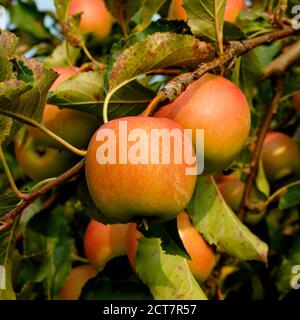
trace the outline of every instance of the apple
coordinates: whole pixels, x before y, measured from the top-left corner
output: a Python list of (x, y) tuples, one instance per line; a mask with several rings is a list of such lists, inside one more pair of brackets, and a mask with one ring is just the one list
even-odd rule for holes
[(245, 186), (245, 185), (246, 184), (237, 178), (232, 174), (227, 176), (223, 175), (220, 179), (220, 182), (218, 182), (218, 186), (224, 199), (227, 204), (234, 212), (238, 212), (241, 202)]
[(107, 37), (110, 33), (112, 28), (113, 23), (113, 19), (106, 7), (104, 0), (72, 0), (70, 4), (69, 11), (70, 15), (81, 12), (82, 14), (81, 16), (80, 29), (84, 32), (90, 33), (91, 32), (98, 36), (98, 38), (103, 39)]
[(128, 227), (128, 225), (124, 224), (118, 224), (106, 225), (95, 220), (91, 220), (85, 232), (84, 237), (84, 246), (85, 254), (88, 259), (90, 263), (95, 269), (99, 271), (103, 269), (108, 261), (114, 258), (119, 256), (126, 255), (126, 238)]
[(246, 98), (242, 91), (232, 82), (223, 77), (210, 74), (206, 74), (194, 82), (173, 102), (157, 111), (153, 116), (170, 118), (180, 124), (184, 128), (193, 130), (193, 140), (195, 149), (203, 149), (203, 145), (196, 143), (196, 129), (204, 129), (204, 173), (209, 174), (221, 171), (229, 166), (246, 144), (250, 128), (250, 109)]
[(87, 282), (89, 280), (97, 275), (97, 272), (92, 266), (88, 265), (82, 265), (72, 269), (67, 278), (59, 294), (59, 298), (62, 300), (77, 300), (81, 297), (80, 296), (82, 289)]
[(21, 130), (16, 137), (15, 142), (15, 153), (18, 164), (23, 169), (24, 173), (34, 181), (40, 181), (57, 176), (68, 170), (70, 168), (78, 161), (78, 157), (69, 151), (65, 150), (54, 149), (37, 144), (31, 135), (26, 131), (25, 133)]
[(300, 115), (300, 92), (298, 93), (296, 93), (293, 97), (293, 105), (296, 111), (297, 115)]
[[(188, 262), (189, 267), (196, 280), (202, 283), (208, 278), (212, 271), (216, 263), (216, 256), (212, 247), (207, 244), (201, 235), (194, 227), (191, 222), (186, 212), (182, 211), (177, 218), (177, 223), (179, 235), (187, 252), (191, 258)], [(136, 270), (136, 254), (138, 242), (142, 235), (136, 228), (136, 224), (130, 224), (128, 229), (127, 240), (127, 254), (130, 264), (134, 271)]]
[[(184, 156), (178, 163), (173, 159), (178, 157), (177, 148), (190, 150), (195, 160), (192, 142), (188, 139), (184, 139), (183, 130), (177, 123), (169, 119), (135, 116), (113, 120), (100, 127), (91, 140), (88, 148), (86, 160), (86, 179), (89, 192), (97, 207), (110, 223), (127, 223), (145, 218), (150, 222), (160, 222), (170, 220), (176, 217), (181, 210), (185, 208), (192, 196), (196, 182), (196, 174), (186, 174), (191, 167)], [(173, 139), (169, 139), (169, 148), (163, 143), (154, 144), (151, 137), (154, 132), (162, 132), (162, 142), (169, 138), (170, 133), (174, 133)], [(166, 164), (161, 159), (167, 158)]]
[(295, 141), (287, 135), (283, 133), (279, 132), (268, 132), (263, 144), (262, 151), (262, 159), (265, 173), (268, 180), (272, 183), (291, 175), (300, 175), (300, 153), (299, 148)]

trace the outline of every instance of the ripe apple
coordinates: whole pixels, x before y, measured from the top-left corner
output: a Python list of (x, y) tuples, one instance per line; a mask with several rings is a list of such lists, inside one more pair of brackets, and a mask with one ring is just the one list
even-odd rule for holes
[[(193, 83), (172, 103), (162, 108), (155, 113), (155, 117), (166, 117), (175, 121), (185, 128), (189, 129), (193, 129), (193, 143), (196, 148), (195, 134), (196, 136), (196, 129), (204, 129), (204, 173), (206, 174), (220, 171), (228, 167), (239, 153), (246, 143), (250, 128), (250, 109), (246, 98), (242, 91), (232, 82), (220, 76), (210, 74), (206, 74)], [(203, 149), (203, 146), (199, 144), (198, 147)]]
[[(95, 116), (81, 111), (69, 109), (61, 109), (53, 105), (46, 105), (44, 111), (41, 123), (51, 131), (79, 149), (86, 148), (91, 137), (98, 127), (98, 122)], [(30, 134), (33, 136), (37, 143), (54, 148), (62, 148), (62, 145), (38, 129), (33, 127), (29, 127)], [(77, 69), (66, 67), (55, 67), (54, 70), (60, 74), (52, 86), (50, 90), (54, 90), (63, 82), (77, 73)]]
[(78, 300), (80, 296), (82, 289), (87, 282), (89, 280), (97, 275), (97, 272), (92, 266), (88, 265), (81, 265), (83, 266), (79, 266), (72, 269), (67, 278), (61, 291), (60, 290), (59, 296), (61, 300)]
[(76, 13), (82, 12), (80, 25), (80, 29), (84, 32), (91, 32), (98, 36), (98, 38), (103, 39), (107, 37), (110, 34), (113, 23), (113, 19), (106, 7), (104, 0), (72, 0), (69, 9), (69, 14), (72, 15)]
[(264, 169), (267, 179), (271, 182), (275, 182), (281, 179), (293, 174), (298, 175), (300, 174), (300, 153), (299, 148), (294, 140), (287, 135), (283, 133), (279, 132), (269, 132), (266, 137), (263, 144), (262, 153), (262, 158)]
[(114, 258), (119, 256), (126, 255), (126, 237), (128, 228), (128, 224), (120, 224), (106, 225), (101, 223), (94, 220), (91, 220), (85, 232), (84, 237), (84, 246), (85, 254), (91, 264), (95, 269), (99, 271), (103, 269), (108, 261)]
[[(91, 196), (101, 213), (108, 218), (110, 223), (125, 223), (146, 217), (149, 222), (161, 222), (175, 218), (181, 210), (185, 208), (192, 196), (196, 182), (196, 174), (187, 175), (187, 170), (191, 168), (184, 155), (178, 163), (173, 159), (178, 157), (178, 148), (189, 149), (195, 159), (194, 152), (190, 139), (184, 139), (183, 130), (177, 123), (169, 119), (163, 119), (148, 117), (136, 116), (112, 120), (99, 128), (91, 140), (88, 149), (86, 161), (86, 178), (89, 191)], [(162, 134), (160, 141), (154, 145), (151, 135), (156, 131)], [(165, 144), (160, 142), (168, 139), (171, 132), (174, 138), (169, 140), (169, 149)], [(170, 160), (163, 163), (165, 156)]]
[[(186, 250), (191, 258), (188, 263), (190, 270), (196, 279), (200, 282), (204, 282), (208, 278), (214, 267), (216, 263), (216, 258), (215, 254), (213, 250), (205, 241), (201, 235), (194, 227), (191, 222), (186, 212), (182, 211), (177, 218), (178, 231), (181, 239)], [(128, 229), (127, 240), (127, 253), (130, 264), (134, 271), (136, 270), (136, 254), (138, 242), (142, 235), (136, 228), (136, 224), (130, 224)]]
[(55, 177), (61, 174), (70, 168), (75, 164), (78, 159), (79, 158), (68, 150), (62, 150), (54, 149), (37, 144), (31, 135), (26, 132), (23, 135), (23, 131), (20, 131), (15, 140), (15, 152), (17, 161), (19, 165), (23, 170), (26, 175), (35, 181), (41, 181), (48, 178)]
[(243, 0), (227, 0), (226, 3), (225, 11), (224, 16), (224, 21), (234, 23), (238, 16), (240, 12), (241, 11), (246, 8), (245, 1)]
[[(241, 10), (245, 9), (245, 1), (243, 0), (227, 0), (226, 3), (225, 11), (224, 16), (224, 21), (230, 22), (233, 23), (236, 19), (238, 15)], [(170, 4), (168, 16), (171, 19), (187, 20), (187, 15), (185, 10), (182, 5), (183, 4), (183, 0), (172, 0), (171, 4)]]

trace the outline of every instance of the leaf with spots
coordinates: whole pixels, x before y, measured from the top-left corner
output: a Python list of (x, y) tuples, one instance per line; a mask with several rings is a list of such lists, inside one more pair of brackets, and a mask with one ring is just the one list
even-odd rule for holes
[(165, 32), (163, 33), (157, 32), (136, 43), (122, 52), (118, 57), (111, 69), (109, 76), (109, 91), (126, 83), (131, 80), (136, 78), (153, 70), (163, 68), (174, 66), (190, 67), (195, 66), (202, 62), (207, 61), (212, 57), (212, 47), (190, 35), (182, 35), (170, 32)]
[(198, 179), (196, 188), (192, 199), (187, 209), (195, 227), (204, 237), (208, 243), (216, 246), (218, 251), (226, 253), (240, 260), (258, 260), (267, 263), (268, 246), (248, 229), (239, 219), (233, 211), (228, 206), (223, 199), (212, 177), (201, 176)]
[(191, 273), (186, 259), (180, 256), (167, 254), (164, 252), (161, 246), (161, 240), (157, 238), (143, 238), (139, 240), (137, 255), (137, 274), (141, 279), (149, 288), (152, 294), (156, 300), (205, 300), (208, 299)]

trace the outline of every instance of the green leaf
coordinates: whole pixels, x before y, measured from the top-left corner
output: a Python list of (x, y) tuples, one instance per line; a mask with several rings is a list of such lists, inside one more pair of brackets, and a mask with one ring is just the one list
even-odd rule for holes
[(300, 185), (296, 185), (296, 186), (289, 188), (287, 192), (282, 196), (280, 197), (279, 204), (279, 208), (282, 209), (287, 209), (297, 205), (300, 204)]
[(258, 173), (255, 182), (257, 189), (266, 196), (268, 197), (270, 193), (270, 187), (266, 177), (264, 171), (262, 160), (260, 160), (259, 162)]
[(3, 81), (7, 80), (11, 78), (13, 74), (13, 66), (9, 59), (15, 52), (18, 42), (18, 38), (12, 33), (6, 30), (1, 31), (0, 29), (0, 44), (1, 48), (0, 53), (0, 82)]
[(172, 221), (166, 222), (162, 224), (150, 224), (147, 231), (143, 231), (143, 235), (149, 238), (160, 238), (161, 240), (162, 249), (168, 254), (176, 255), (181, 256), (187, 259), (191, 259), (185, 248), (179, 235), (178, 230), (177, 223), (177, 219), (173, 219)]
[(223, 24), (226, 2), (225, 0), (213, 0), (209, 1), (201, 0), (183, 0), (183, 5), (186, 11), (188, 18), (188, 23), (194, 35), (217, 43), (219, 47), (219, 51), (222, 52), (223, 38), (222, 40), (223, 28)]
[(0, 114), (0, 145), (1, 147), (2, 143), (6, 141), (6, 140), (10, 135), (11, 130), (12, 126), (12, 120)]
[(67, 221), (63, 214), (65, 208), (58, 206), (51, 213), (47, 212), (41, 212), (33, 216), (27, 223), (24, 232), (24, 256), (23, 277), (30, 282), (37, 283), (42, 282), (45, 294), (47, 298), (56, 298), (63, 284), (71, 269), (71, 247), (73, 241)]
[(20, 29), (28, 33), (41, 40), (45, 40), (51, 38), (51, 34), (49, 32), (45, 27), (43, 22), (44, 20), (44, 14), (38, 11), (36, 6), (34, 2), (29, 3), (19, 2), (19, 0), (16, 4), (11, 7), (11, 19), (14, 24)]
[(161, 247), (161, 240), (157, 238), (146, 238), (144, 237), (139, 241), (137, 253), (137, 274), (148, 287), (156, 300), (206, 300), (207, 298), (197, 282), (191, 273), (189, 269), (187, 261), (185, 258), (178, 256), (166, 254)]
[[(44, 64), (48, 67), (64, 67), (69, 66), (68, 61), (68, 57), (66, 47), (66, 41), (63, 41), (61, 44), (56, 47), (55, 48), (51, 55), (45, 58), (44, 60)], [(69, 46), (69, 58), (71, 63), (75, 65), (78, 58), (80, 54), (80, 49)]]
[(14, 234), (15, 230), (13, 225), (9, 230), (0, 232), (0, 300), (15, 300), (16, 298), (12, 283), (12, 264), (11, 264), (14, 246), (15, 244)]
[[(292, 284), (299, 282), (300, 281), (294, 281), (298, 279), (299, 279), (299, 275), (297, 278), (297, 273), (293, 272), (293, 267), (295, 266), (299, 266), (300, 264), (300, 240), (299, 238), (295, 238), (295, 239), (289, 254), (283, 259), (276, 276), (276, 286), (280, 293), (280, 297), (283, 298), (289, 291), (293, 289)], [(298, 275), (300, 270), (298, 268)]]
[(216, 246), (218, 251), (226, 253), (240, 260), (258, 260), (267, 263), (268, 246), (250, 231), (239, 219), (228, 206), (223, 199), (212, 177), (200, 176), (197, 182), (196, 190), (187, 210), (191, 217), (195, 227), (204, 237), (208, 243)]
[(136, 43), (122, 52), (113, 65), (109, 73), (109, 92), (116, 88), (139, 76), (156, 69), (169, 67), (172, 66), (182, 66), (189, 67), (194, 66), (211, 58), (212, 52), (212, 48), (205, 43), (190, 35), (181, 35), (169, 32), (161, 33), (157, 32)]
[(84, 44), (84, 40), (83, 36), (79, 27), (82, 13), (77, 13), (73, 15), (68, 17), (65, 22), (63, 26), (63, 32), (66, 39), (70, 45), (76, 48), (81, 48)]
[(153, 17), (160, 9), (164, 4), (167, 0), (144, 0), (142, 4), (139, 5), (139, 11), (138, 11), (133, 19), (137, 24), (137, 27), (133, 30), (136, 31), (141, 31), (147, 27), (151, 22)]
[(68, 10), (71, 0), (54, 0), (55, 7), (56, 9), (56, 13), (59, 20), (59, 21), (64, 22), (68, 14)]
[[(49, 103), (57, 105), (61, 107), (75, 109), (92, 113), (99, 117), (102, 115), (103, 103), (106, 95), (106, 91), (104, 87), (104, 73), (97, 71), (86, 72), (80, 73), (73, 77), (68, 79), (57, 88), (54, 93), (48, 100)], [(122, 117), (128, 115), (136, 115), (141, 113), (154, 96), (154, 92), (135, 81), (125, 86), (113, 95), (112, 99), (110, 101), (109, 114), (110, 118)]]
[[(24, 80), (18, 80), (14, 78), (0, 82), (0, 114), (12, 117), (13, 118), (17, 115), (33, 118), (39, 121), (41, 119), (45, 104), (48, 91), (54, 81), (57, 77), (57, 73), (56, 73), (50, 69), (45, 68), (40, 62), (34, 59), (28, 59), (20, 57), (20, 58), (16, 60), (16, 64), (19, 68), (18, 73)], [(12, 136), (17, 132), (20, 127), (20, 123), (13, 122), (14, 126), (12, 132)]]

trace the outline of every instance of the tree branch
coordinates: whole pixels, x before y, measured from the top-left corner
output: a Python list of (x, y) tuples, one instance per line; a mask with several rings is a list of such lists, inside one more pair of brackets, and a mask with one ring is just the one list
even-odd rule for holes
[(250, 39), (239, 41), (232, 41), (226, 44), (224, 53), (215, 59), (207, 63), (204, 63), (198, 67), (195, 71), (185, 76), (176, 77), (160, 90), (155, 98), (155, 102), (151, 102), (150, 104), (144, 112), (145, 116), (151, 115), (158, 108), (169, 102), (174, 101), (181, 93), (185, 91), (188, 86), (206, 73), (229, 63), (234, 59), (246, 53), (252, 49), (258, 46), (270, 43), (277, 40), (296, 34), (300, 33), (300, 29), (296, 30), (291, 27), (284, 27), (283, 29), (274, 31), (270, 33)]
[(262, 80), (264, 80), (275, 74), (282, 74), (287, 68), (289, 66), (295, 62), (300, 58), (300, 40), (297, 41), (291, 45), (284, 48), (283, 53), (273, 60), (270, 64), (266, 66)]
[(55, 187), (65, 182), (78, 175), (83, 171), (85, 164), (85, 159), (83, 159), (73, 167), (55, 179), (44, 185), (31, 193), (28, 194), (28, 198), (15, 208), (5, 215), (0, 218), (0, 223), (4, 222), (0, 229), (0, 231), (3, 230), (11, 225), (11, 223), (5, 223), (8, 221), (12, 221), (25, 209), (32, 203), (37, 199), (41, 197), (51, 190)]
[(238, 215), (241, 220), (243, 220), (245, 212), (247, 208), (251, 209), (251, 205), (250, 200), (252, 190), (257, 174), (260, 157), (264, 140), (270, 125), (273, 116), (280, 101), (282, 94), (283, 89), (282, 86), (282, 77), (278, 75), (276, 77), (276, 81), (274, 89), (274, 93), (273, 98), (270, 104), (265, 113), (264, 118), (258, 131), (256, 144), (255, 147), (250, 164), (250, 172), (247, 178)]

